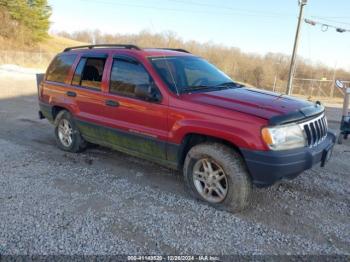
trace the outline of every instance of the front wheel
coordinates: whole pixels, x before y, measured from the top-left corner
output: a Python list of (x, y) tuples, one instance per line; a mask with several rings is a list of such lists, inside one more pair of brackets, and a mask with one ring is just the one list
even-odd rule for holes
[(57, 144), (61, 150), (75, 153), (83, 150), (86, 148), (87, 144), (81, 136), (72, 116), (68, 111), (64, 110), (60, 111), (55, 120), (55, 135)]
[(217, 143), (204, 143), (193, 147), (188, 153), (184, 165), (184, 174), (186, 187), (191, 194), (196, 198), (206, 202), (218, 208), (224, 209), (233, 212), (238, 212), (244, 209), (248, 205), (252, 187), (250, 176), (240, 155), (234, 150), (227, 146)]

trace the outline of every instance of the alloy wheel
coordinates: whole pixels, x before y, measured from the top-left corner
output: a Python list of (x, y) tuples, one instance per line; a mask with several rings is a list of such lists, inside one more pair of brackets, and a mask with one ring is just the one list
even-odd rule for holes
[(65, 119), (62, 119), (59, 124), (58, 129), (58, 134), (60, 141), (65, 147), (69, 147), (72, 145), (73, 139), (73, 129), (69, 121)]
[(213, 203), (219, 203), (225, 200), (228, 191), (228, 185), (227, 176), (221, 166), (211, 159), (205, 158), (197, 161), (193, 168), (193, 179), (195, 187), (198, 193), (207, 201)]

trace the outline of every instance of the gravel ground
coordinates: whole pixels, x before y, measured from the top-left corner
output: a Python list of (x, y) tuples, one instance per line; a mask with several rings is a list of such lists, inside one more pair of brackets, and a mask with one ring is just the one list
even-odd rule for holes
[[(325, 168), (316, 167), (291, 181), (284, 181), (268, 189), (255, 189), (251, 208), (237, 215), (220, 211), (194, 200), (184, 191), (183, 180), (180, 174), (151, 163), (100, 147), (94, 147), (81, 154), (64, 153), (55, 146), (52, 127), (45, 121), (38, 121), (34, 79), (9, 76), (3, 77), (7, 81), (0, 81), (0, 93), (6, 88), (7, 83), (16, 80), (14, 85), (22, 88), (17, 95), (0, 97), (0, 255), (35, 254), (83, 254), (87, 255), (106, 254), (206, 254), (214, 255), (235, 254), (350, 254), (350, 141), (336, 147), (333, 158)], [(331, 127), (336, 128), (338, 123), (330, 122)]]

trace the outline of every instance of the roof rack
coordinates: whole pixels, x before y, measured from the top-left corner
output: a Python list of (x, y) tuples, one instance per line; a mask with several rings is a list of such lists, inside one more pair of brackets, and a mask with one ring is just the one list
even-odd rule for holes
[(153, 49), (166, 50), (175, 51), (187, 53), (191, 53), (190, 52), (184, 49), (174, 48), (155, 48)]
[(90, 49), (102, 47), (113, 47), (120, 48), (131, 49), (142, 50), (138, 46), (129, 44), (126, 45), (122, 44), (101, 44), (97, 45), (84, 45), (80, 46), (70, 47), (64, 49), (64, 52), (67, 52), (76, 49), (86, 49), (84, 48)]

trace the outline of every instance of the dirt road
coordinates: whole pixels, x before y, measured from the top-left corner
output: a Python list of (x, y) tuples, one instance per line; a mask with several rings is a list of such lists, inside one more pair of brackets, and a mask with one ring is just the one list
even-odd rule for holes
[[(237, 215), (220, 211), (192, 199), (184, 190), (182, 178), (180, 174), (151, 163), (100, 147), (91, 148), (82, 154), (71, 154), (60, 151), (55, 144), (52, 127), (44, 120), (38, 120), (34, 76), (2, 71), (0, 78), (0, 254), (190, 254), (350, 254), (350, 142), (336, 147), (333, 158), (325, 168), (316, 167), (306, 172), (293, 181), (284, 181), (268, 189), (255, 189), (251, 209)], [(337, 120), (339, 109), (333, 109), (330, 118)], [(337, 122), (330, 122), (331, 128), (337, 129)]]

